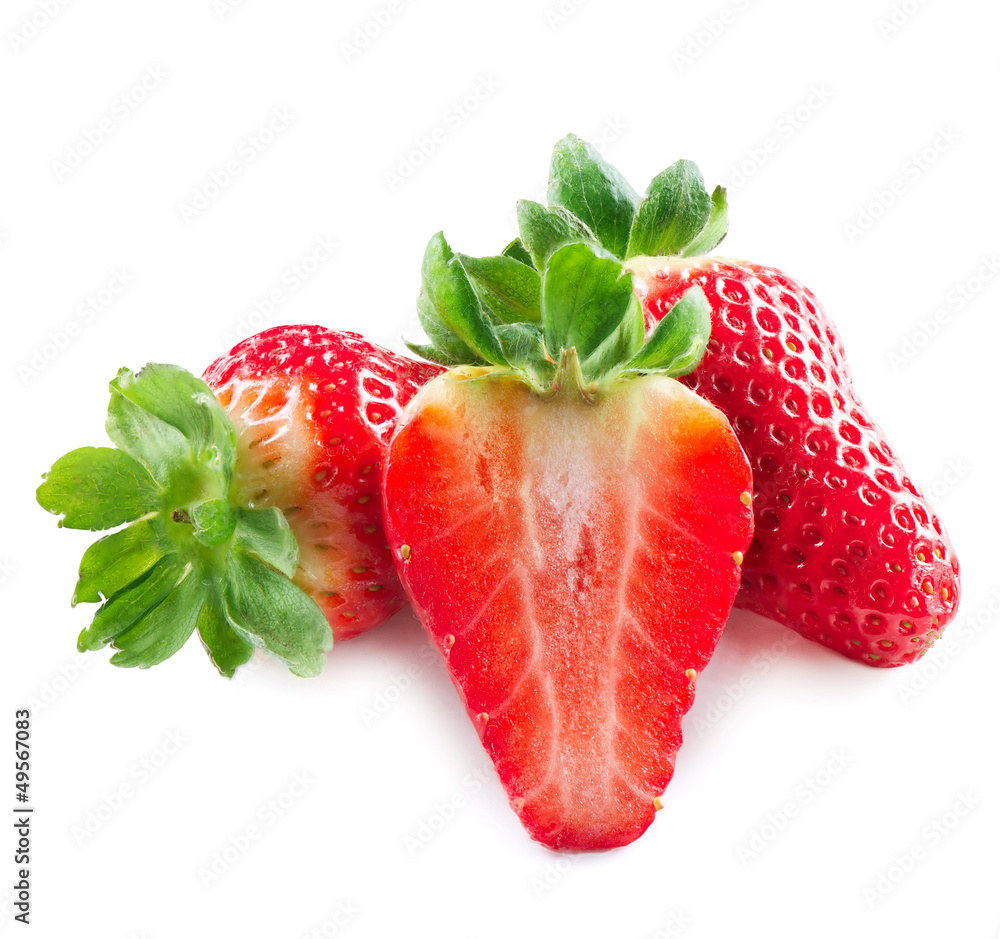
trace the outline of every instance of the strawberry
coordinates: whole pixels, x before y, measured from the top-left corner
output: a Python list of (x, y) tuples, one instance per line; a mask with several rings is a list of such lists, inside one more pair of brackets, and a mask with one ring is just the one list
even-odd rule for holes
[(707, 257), (692, 259), (631, 259), (636, 286), (651, 323), (668, 312), (676, 298), (695, 283), (703, 286), (712, 308), (713, 339), (698, 370), (684, 379), (689, 386), (725, 411), (754, 467), (757, 533), (746, 558), (737, 604), (791, 627), (805, 637), (874, 666), (899, 666), (923, 655), (956, 613), (959, 597), (959, 565), (947, 531), (852, 388), (850, 371), (838, 333), (814, 295), (785, 273), (746, 262)]
[(395, 415), (419, 384), (440, 369), (404, 359), (350, 334), (303, 326), (273, 328), (241, 343), (206, 372), (229, 414), (204, 381), (173, 365), (149, 365), (136, 374), (124, 368), (112, 382), (107, 431), (116, 448), (80, 448), (57, 460), (37, 492), (38, 501), (68, 528), (103, 530), (126, 526), (94, 543), (84, 555), (73, 601), (103, 603), (77, 642), (81, 652), (114, 645), (114, 665), (149, 667), (177, 652), (196, 629), (218, 671), (229, 678), (261, 646), (302, 676), (318, 674), (334, 635), (343, 638), (378, 624), (401, 605), (401, 592), (379, 524), (378, 465)]
[(557, 849), (602, 849), (630, 843), (648, 827), (670, 778), (681, 739), (681, 719), (693, 701), (695, 679), (710, 659), (738, 588), (740, 565), (752, 532), (750, 469), (725, 416), (672, 378), (694, 367), (708, 338), (709, 312), (700, 288), (686, 294), (645, 345), (641, 310), (622, 266), (583, 243), (566, 243), (531, 267), (518, 246), (498, 258), (474, 259), (454, 255), (440, 234), (428, 245), (419, 307), (431, 344), (413, 348), (453, 368), (428, 383), (405, 408), (389, 445), (382, 477), (386, 532), (410, 601), (443, 659), (520, 820), (534, 839)]
[(589, 237), (626, 262), (651, 330), (693, 285), (702, 286), (711, 308), (712, 337), (699, 367), (681, 380), (723, 411), (732, 423), (754, 471), (755, 536), (743, 566), (743, 582), (736, 604), (791, 627), (803, 636), (872, 666), (899, 666), (922, 656), (955, 614), (959, 599), (959, 565), (945, 529), (854, 391), (839, 334), (815, 296), (793, 278), (773, 268), (708, 255), (727, 233), (728, 211), (724, 188), (708, 194), (698, 168), (682, 160), (654, 179), (643, 199), (589, 146), (570, 136), (555, 147), (549, 196), (555, 208), (521, 204), (522, 242), (538, 241), (538, 217), (558, 218), (562, 227), (590, 233)]
[(292, 580), (317, 602), (330, 622), (335, 640), (350, 638), (380, 624), (406, 603), (384, 537), (379, 482), (381, 459), (400, 409), (421, 385), (442, 370), (436, 366), (415, 362), (371, 343), (356, 334), (309, 326), (278, 326), (243, 341), (209, 367), (203, 377), (226, 410), (237, 432), (236, 498), (239, 503), (280, 508), (300, 548), (299, 566)]

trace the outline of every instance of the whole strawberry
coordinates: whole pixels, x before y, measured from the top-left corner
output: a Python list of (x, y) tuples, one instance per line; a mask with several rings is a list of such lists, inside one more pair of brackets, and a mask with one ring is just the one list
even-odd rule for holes
[(378, 467), (388, 432), (401, 405), (437, 368), (410, 361), (352, 335), (301, 325), (275, 328), (244, 341), (205, 373), (229, 412), (204, 381), (173, 365), (149, 365), (136, 374), (124, 368), (112, 383), (107, 429), (115, 448), (80, 448), (58, 459), (37, 492), (38, 501), (68, 528), (104, 530), (127, 526), (97, 541), (85, 552), (73, 601), (103, 603), (77, 643), (82, 651), (114, 645), (114, 665), (148, 667), (173, 655), (196, 630), (218, 670), (229, 678), (260, 646), (301, 675), (318, 674), (334, 636), (342, 638), (378, 624), (401, 605), (401, 592), (380, 527)]
[(602, 849), (630, 843), (648, 827), (673, 772), (683, 717), (693, 702), (695, 679), (711, 657), (738, 588), (740, 567), (752, 532), (750, 468), (723, 414), (673, 379), (694, 367), (708, 338), (709, 312), (701, 290), (695, 287), (645, 343), (641, 310), (620, 262), (599, 255), (586, 243), (568, 243), (541, 258), (538, 272), (511, 255), (478, 260), (455, 256), (439, 234), (426, 253), (420, 313), (432, 342), (421, 353), (459, 365), (428, 383), (406, 407), (390, 443), (383, 470), (386, 529), (407, 594), (442, 656), (521, 821), (533, 838), (557, 849)]
[(416, 362), (378, 346), (353, 333), (329, 330), (316, 326), (278, 326), (244, 340), (208, 368), (203, 377), (216, 394), (237, 430), (237, 455), (234, 490), (237, 501), (257, 507), (274, 506), (282, 511), (300, 548), (299, 565), (292, 580), (317, 602), (330, 622), (335, 640), (349, 638), (379, 625), (406, 603), (382, 528), (382, 501), (379, 487), (382, 455), (401, 409), (420, 386), (442, 370), (437, 366)]
[(607, 250), (626, 261), (651, 329), (694, 284), (703, 287), (712, 311), (712, 336), (701, 364), (683, 381), (728, 415), (754, 471), (755, 536), (744, 563), (742, 587), (736, 603), (789, 626), (804, 636), (872, 666), (898, 666), (920, 657), (955, 614), (959, 599), (959, 565), (944, 527), (853, 390), (850, 371), (838, 333), (813, 293), (777, 269), (709, 255), (726, 233), (729, 219), (724, 189), (718, 187), (710, 197), (695, 165), (681, 160), (654, 179), (643, 199), (589, 146), (570, 136), (555, 147), (549, 196), (555, 208), (521, 204), (522, 241), (529, 250), (538, 237), (540, 218), (557, 218), (562, 225), (586, 231)]

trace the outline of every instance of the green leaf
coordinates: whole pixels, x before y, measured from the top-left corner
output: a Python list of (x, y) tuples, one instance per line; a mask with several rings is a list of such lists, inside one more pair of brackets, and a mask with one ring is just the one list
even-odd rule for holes
[(224, 609), (220, 601), (212, 597), (202, 606), (197, 623), (199, 636), (215, 667), (225, 678), (232, 678), (238, 668), (253, 658), (254, 646), (237, 634), (225, 616)]
[(518, 323), (501, 325), (496, 328), (497, 336), (507, 360), (512, 367), (521, 371), (535, 390), (540, 392), (551, 386), (555, 373), (555, 364), (546, 358), (542, 329), (537, 324)]
[(200, 612), (206, 600), (206, 588), (197, 574), (188, 568), (185, 576), (160, 603), (148, 610), (133, 626), (115, 636), (111, 644), (118, 652), (110, 658), (112, 664), (121, 667), (151, 667), (172, 656), (186, 643), (195, 629)]
[(612, 372), (624, 362), (628, 361), (642, 348), (645, 336), (645, 324), (642, 309), (637, 297), (633, 296), (630, 301), (628, 309), (619, 326), (584, 360), (580, 364), (582, 374), (586, 381), (595, 381)]
[(169, 547), (161, 533), (163, 522), (159, 519), (144, 519), (99, 540), (90, 546), (84, 555), (80, 565), (79, 578), (72, 601), (74, 606), (80, 602), (100, 602), (115, 595), (137, 580), (163, 558)]
[[(482, 306), (463, 265), (455, 256), (441, 232), (432, 237), (426, 250), (423, 265), (423, 295), (427, 300), (435, 318), (480, 358), (494, 364), (504, 364), (497, 340), (483, 313)], [(428, 333), (428, 337), (440, 348), (444, 348), (435, 336)]]
[(78, 641), (78, 650), (91, 651), (102, 648), (110, 641), (133, 626), (144, 616), (163, 601), (181, 579), (187, 566), (177, 554), (168, 554), (162, 558), (145, 574), (105, 602), (97, 612), (90, 626), (81, 632)]
[(226, 615), (231, 625), (240, 637), (257, 647), (263, 648), (287, 664), (293, 673), (305, 677), (318, 675), (325, 661), (324, 653), (332, 647), (332, 633), (328, 622), (316, 603), (287, 579), (256, 559), (240, 552), (232, 552), (227, 560), (227, 579), (224, 596)]
[(513, 366), (519, 366), (534, 356), (543, 343), (543, 336), (541, 328), (537, 324), (517, 323), (498, 326), (496, 332), (508, 362)]
[[(191, 445), (180, 430), (162, 420), (132, 401), (122, 393), (116, 380), (111, 383), (112, 397), (109, 406), (106, 428), (109, 437), (116, 446), (142, 464), (151, 476), (164, 488), (182, 487), (191, 488), (189, 479), (187, 487), (178, 477), (188, 468), (192, 451)], [(126, 368), (119, 374), (130, 374)]]
[(235, 548), (249, 554), (290, 578), (294, 575), (298, 565), (299, 555), (298, 545), (283, 513), (278, 508), (246, 509), (239, 509), (236, 531)]
[(206, 476), (200, 469), (208, 471), (217, 482), (215, 497), (227, 497), (235, 452), (235, 431), (225, 412), (204, 382), (176, 366), (150, 364), (136, 374), (123, 368), (110, 384), (112, 395), (108, 413), (107, 432), (113, 443), (139, 461), (161, 485), (192, 496)]
[(214, 448), (220, 451), (220, 458), (224, 460), (235, 452), (235, 432), (225, 413), (206, 382), (178, 366), (150, 363), (135, 374), (123, 368), (112, 384), (121, 394), (140, 407), (177, 429), (200, 451), (205, 448)]
[(533, 259), (519, 238), (517, 238), (507, 245), (502, 253), (503, 256), (513, 258), (531, 267), (534, 267)]
[(728, 231), (728, 208), (726, 192), (725, 188), (720, 185), (714, 189), (711, 199), (711, 210), (709, 219), (699, 235), (686, 246), (679, 254), (684, 257), (691, 257), (709, 254), (724, 239)]
[(570, 244), (561, 248), (550, 258), (543, 275), (542, 304), (545, 344), (550, 357), (556, 357), (561, 350), (575, 347), (581, 360), (585, 360), (620, 326), (631, 305), (633, 294), (631, 275), (625, 273), (617, 260), (599, 256), (587, 244)]
[[(430, 340), (431, 348), (438, 351), (440, 359), (429, 359), (448, 365), (468, 364), (473, 365), (485, 365), (487, 361), (473, 351), (440, 320), (430, 300), (422, 293), (417, 300), (417, 312), (423, 329)], [(439, 361), (444, 358), (448, 361)]]
[(620, 258), (624, 258), (639, 197), (618, 170), (606, 162), (594, 147), (571, 134), (557, 144), (552, 155), (548, 193), (548, 200), (551, 205), (562, 206), (587, 225), (597, 236), (602, 246)]
[(522, 322), (541, 322), (540, 299), (541, 283), (540, 276), (534, 268), (512, 258), (504, 256), (477, 258), (459, 254), (459, 258), (483, 304), (503, 323)]
[(711, 310), (702, 288), (697, 286), (689, 289), (658, 324), (649, 339), (639, 352), (625, 366), (626, 371), (662, 373), (674, 377), (685, 375), (694, 370), (700, 362), (711, 334)]
[(587, 242), (598, 245), (598, 238), (586, 225), (570, 212), (560, 206), (546, 207), (529, 200), (520, 200), (517, 205), (518, 224), (522, 240), (538, 270), (543, 270), (548, 259), (556, 250), (568, 243)]
[(690, 161), (681, 160), (662, 172), (651, 182), (644, 199), (639, 205), (631, 229), (627, 257), (639, 255), (652, 256), (678, 255), (705, 227), (709, 220), (711, 209), (711, 201), (698, 167)]
[(462, 364), (463, 360), (460, 358), (455, 358), (449, 355), (432, 344), (419, 344), (403, 339), (404, 345), (415, 355), (427, 361), (448, 367)]
[(236, 528), (237, 520), (228, 499), (221, 498), (206, 501), (192, 506), (190, 513), (194, 536), (203, 544), (210, 546), (217, 546), (229, 540)]
[(116, 527), (158, 508), (161, 500), (161, 489), (141, 465), (125, 453), (115, 449), (86, 447), (72, 451), (57, 460), (36, 492), (37, 501), (50, 513), (63, 515), (59, 526), (75, 529), (104, 530)]

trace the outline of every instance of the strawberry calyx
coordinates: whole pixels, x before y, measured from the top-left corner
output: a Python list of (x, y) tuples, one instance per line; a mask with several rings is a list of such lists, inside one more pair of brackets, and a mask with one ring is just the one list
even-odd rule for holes
[[(593, 146), (569, 134), (555, 145), (551, 162), (548, 196), (553, 212), (568, 214), (593, 231), (599, 245), (624, 261), (637, 256), (693, 257), (709, 253), (722, 241), (728, 230), (728, 206), (725, 187), (719, 186), (709, 195), (700, 170), (690, 160), (679, 160), (653, 178), (641, 200), (621, 175)], [(521, 239), (526, 245), (537, 240), (536, 227), (519, 216)]]
[(692, 288), (646, 338), (641, 306), (632, 289), (631, 270), (637, 258), (690, 257), (707, 253), (719, 244), (728, 230), (728, 207), (725, 189), (719, 185), (710, 195), (696, 164), (682, 159), (656, 176), (641, 199), (621, 174), (591, 145), (570, 134), (556, 144), (551, 161), (547, 206), (524, 199), (517, 206), (519, 234), (497, 257), (475, 258), (453, 252), (441, 232), (432, 237), (425, 254), (417, 310), (428, 344), (407, 344), (415, 354), (441, 365), (490, 365), (513, 369), (540, 395), (553, 385), (563, 352), (575, 348), (584, 385), (605, 385), (615, 378), (653, 372), (677, 377), (696, 369), (710, 334), (710, 308), (699, 287)]
[(135, 373), (123, 367), (112, 382), (106, 429), (115, 447), (77, 448), (56, 461), (36, 493), (41, 507), (60, 516), (59, 527), (96, 531), (119, 529), (92, 544), (83, 557), (72, 602), (102, 603), (90, 625), (78, 636), (79, 651), (93, 651), (110, 644), (117, 650), (110, 662), (123, 667), (147, 667), (160, 663), (178, 651), (196, 630), (217, 670), (228, 678), (251, 657), (255, 648), (265, 649), (302, 677), (319, 674), (332, 643), (331, 630), (319, 606), (290, 580), (298, 564), (299, 548), (283, 514), (277, 508), (256, 508), (238, 503), (232, 495), (237, 446), (234, 427), (209, 387), (200, 379), (176, 366), (152, 364)]
[[(676, 377), (692, 371), (701, 359), (711, 332), (710, 308), (700, 287), (692, 287), (647, 338), (642, 311), (623, 263), (571, 225), (562, 211), (545, 210), (535, 214), (549, 233), (527, 241), (531, 248), (508, 247), (504, 255), (478, 259), (454, 253), (441, 232), (431, 238), (424, 257), (418, 313), (430, 343), (423, 345), (407, 343), (412, 352), (446, 366), (492, 366), (511, 370), (539, 395), (552, 394), (570, 367), (590, 397), (617, 379), (652, 373)], [(561, 241), (562, 233), (575, 240)]]

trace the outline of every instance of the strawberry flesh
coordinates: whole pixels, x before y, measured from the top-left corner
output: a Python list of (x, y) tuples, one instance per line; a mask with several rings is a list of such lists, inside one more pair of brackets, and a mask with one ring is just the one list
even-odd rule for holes
[(416, 362), (375, 345), (353, 333), (333, 331), (317, 326), (278, 326), (244, 340), (205, 370), (204, 378), (229, 414), (238, 434), (237, 499), (253, 506), (276, 506), (283, 511), (300, 547), (300, 559), (294, 582), (313, 598), (330, 621), (335, 639), (346, 639), (379, 625), (406, 603), (383, 534), (379, 483), (382, 455), (401, 409), (423, 383), (442, 370), (437, 366)]
[(749, 466), (722, 414), (670, 379), (650, 376), (624, 382), (592, 404), (565, 390), (552, 399), (540, 398), (520, 382), (484, 369), (462, 368), (431, 381), (404, 413), (386, 459), (383, 480), (387, 532), (406, 591), (447, 666), (515, 809), (533, 839), (558, 849), (599, 849), (628, 844), (652, 822), (656, 799), (670, 780), (681, 739), (681, 719), (692, 703), (695, 677), (709, 661), (738, 588), (739, 564), (752, 532)]

